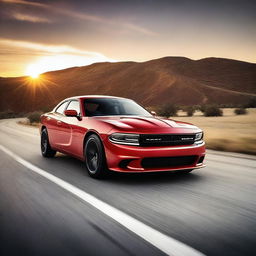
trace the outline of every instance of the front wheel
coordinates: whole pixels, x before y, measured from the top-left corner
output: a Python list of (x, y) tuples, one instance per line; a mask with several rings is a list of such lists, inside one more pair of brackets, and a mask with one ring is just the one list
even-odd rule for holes
[(88, 172), (91, 177), (100, 179), (106, 176), (106, 169), (107, 169), (104, 149), (102, 144), (101, 141), (97, 135), (93, 134), (94, 135), (90, 135), (85, 144), (84, 155), (85, 153), (85, 161), (86, 167)]
[(49, 141), (48, 134), (46, 128), (44, 128), (41, 133), (41, 152), (43, 157), (49, 157), (47, 158), (54, 157), (56, 153), (56, 151), (51, 148)]

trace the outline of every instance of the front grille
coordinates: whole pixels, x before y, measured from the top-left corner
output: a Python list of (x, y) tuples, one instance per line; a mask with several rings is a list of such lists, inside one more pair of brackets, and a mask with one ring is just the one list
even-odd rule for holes
[(145, 146), (143, 147), (152, 146), (166, 146), (185, 145), (189, 145), (194, 144), (195, 139), (195, 135), (193, 134), (141, 134), (140, 137), (140, 146)]
[(160, 157), (144, 158), (141, 162), (142, 167), (145, 168), (165, 168), (172, 167), (185, 166), (194, 164), (198, 156), (194, 155), (189, 155), (191, 156), (186, 156), (168, 157)]

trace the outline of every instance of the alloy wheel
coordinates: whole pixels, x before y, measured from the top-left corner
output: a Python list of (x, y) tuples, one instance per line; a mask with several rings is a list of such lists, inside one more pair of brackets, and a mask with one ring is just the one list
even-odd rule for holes
[(99, 166), (99, 150), (97, 144), (92, 140), (90, 140), (87, 145), (86, 156), (88, 170), (92, 173), (95, 173), (97, 170)]

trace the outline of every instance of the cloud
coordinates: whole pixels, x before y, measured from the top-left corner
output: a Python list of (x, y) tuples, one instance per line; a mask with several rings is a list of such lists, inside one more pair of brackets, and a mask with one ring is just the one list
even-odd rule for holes
[(21, 0), (0, 0), (3, 2), (13, 4), (18, 4), (27, 5), (39, 7), (47, 8), (49, 7), (45, 4), (40, 3), (36, 2), (33, 2)]
[(18, 13), (13, 13), (12, 16), (14, 19), (21, 21), (25, 21), (35, 23), (51, 23), (53, 22), (49, 19), (41, 17), (34, 16), (26, 14)]
[[(24, 75), (24, 71), (26, 74), (31, 75), (37, 73), (43, 73), (48, 71), (57, 70), (63, 69), (76, 66), (84, 66), (99, 62), (116, 62), (116, 60), (109, 58), (101, 53), (92, 51), (88, 51), (69, 46), (70, 45), (52, 45), (36, 43), (25, 41), (15, 40), (3, 38), (0, 38), (0, 52), (2, 60), (5, 59), (4, 67), (6, 70), (6, 65), (11, 68), (13, 68), (13, 63), (18, 64), (23, 69), (23, 73), (19, 73), (18, 75)], [(9, 75), (16, 72), (4, 72), (4, 69), (2, 73), (7, 73)], [(20, 55), (23, 58), (19, 58)]]
[(142, 33), (146, 35), (153, 36), (157, 36), (157, 33), (156, 33), (152, 31), (147, 29), (140, 26), (129, 23), (125, 23), (124, 26), (129, 29)]
[(66, 45), (52, 45), (36, 43), (25, 41), (8, 39), (4, 38), (0, 38), (0, 46), (21, 48), (24, 49), (28, 49), (32, 51), (38, 52), (39, 50), (40, 54), (43, 54), (49, 55), (56, 54), (70, 54), (90, 57), (90, 56), (106, 58), (107, 59), (103, 54), (96, 52), (83, 50)]
[(76, 19), (88, 21), (98, 22), (100, 23), (114, 25), (114, 26), (118, 24), (123, 27), (131, 31), (132, 31), (149, 36), (155, 36), (158, 34), (154, 32), (137, 24), (136, 25), (131, 23), (121, 22), (117, 23), (116, 21), (95, 15), (93, 15), (86, 13), (79, 13), (79, 12), (61, 8), (57, 7), (53, 5), (49, 5), (41, 3), (22, 0), (0, 0), (0, 1), (11, 4), (18, 4), (23, 5), (32, 6), (49, 10), (69, 17)]

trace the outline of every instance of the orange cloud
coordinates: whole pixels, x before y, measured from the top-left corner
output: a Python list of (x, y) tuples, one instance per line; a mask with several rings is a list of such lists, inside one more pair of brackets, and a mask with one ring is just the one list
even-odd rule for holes
[[(29, 42), (30, 41), (11, 40), (13, 39), (0, 38), (0, 53), (2, 50), (2, 63), (0, 64), (0, 68), (3, 76), (24, 75), (24, 73), (29, 75), (33, 74), (38, 74), (49, 71), (63, 69), (75, 66), (82, 66), (87, 65), (98, 62), (114, 62), (117, 61), (97, 52), (80, 49), (66, 45), (52, 45)], [(14, 65), (18, 66), (14, 70)], [(20, 70), (18, 74), (17, 70)]]
[(52, 23), (52, 21), (50, 19), (34, 16), (26, 14), (18, 13), (14, 13), (12, 16), (14, 19), (22, 21), (26, 21), (36, 23)]
[(40, 53), (51, 54), (67, 54), (84, 55), (89, 56), (106, 57), (102, 54), (97, 52), (83, 50), (66, 45), (52, 45), (36, 43), (25, 41), (19, 40), (15, 40), (3, 38), (0, 38), (0, 46), (16, 47), (25, 49), (29, 49), (33, 51), (40, 51)]

